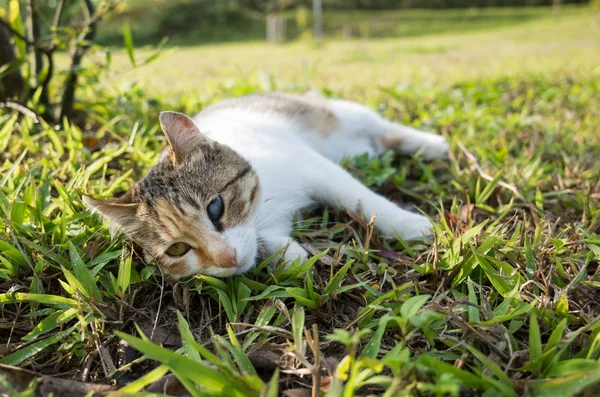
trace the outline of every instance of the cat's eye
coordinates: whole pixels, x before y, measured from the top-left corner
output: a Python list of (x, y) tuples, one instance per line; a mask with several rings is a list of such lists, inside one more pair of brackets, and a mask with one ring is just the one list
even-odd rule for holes
[(214, 224), (216, 224), (222, 216), (224, 211), (224, 204), (222, 199), (221, 196), (219, 196), (210, 202), (207, 208), (207, 212), (209, 217)]
[(172, 245), (167, 249), (166, 253), (170, 256), (174, 257), (178, 257), (182, 256), (186, 253), (192, 248), (189, 244), (183, 242), (179, 242)]

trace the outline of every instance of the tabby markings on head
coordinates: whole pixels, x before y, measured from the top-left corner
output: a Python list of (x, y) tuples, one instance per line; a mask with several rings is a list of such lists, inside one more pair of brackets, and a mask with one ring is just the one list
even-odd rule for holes
[(106, 218), (113, 229), (118, 228), (144, 248), (148, 257), (154, 258), (167, 274), (178, 277), (201, 273), (219, 276), (226, 276), (246, 270), (254, 264), (257, 248), (256, 233), (250, 222), (256, 209), (260, 193), (260, 186), (257, 174), (247, 161), (230, 148), (213, 141), (204, 136), (187, 116), (172, 112), (163, 112), (160, 116), (161, 126), (171, 147), (168, 151), (140, 182), (132, 187), (128, 193), (120, 198), (104, 200), (84, 196), (84, 200), (89, 207)]

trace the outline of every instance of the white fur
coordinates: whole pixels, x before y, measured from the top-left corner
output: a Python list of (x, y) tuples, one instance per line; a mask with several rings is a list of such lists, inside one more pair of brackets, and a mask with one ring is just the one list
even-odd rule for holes
[(249, 253), (255, 252), (258, 242), (271, 254), (287, 246), (285, 258), (291, 260), (299, 257), (306, 258), (306, 251), (290, 237), (292, 229), (292, 218), (298, 209), (317, 203), (325, 203), (337, 209), (349, 208), (368, 217), (372, 214), (377, 214), (375, 226), (385, 235), (395, 237), (394, 230), (405, 239), (413, 239), (430, 233), (431, 224), (426, 217), (400, 208), (385, 198), (371, 191), (350, 175), (337, 164), (342, 158), (367, 153), (371, 156), (381, 155), (384, 149), (375, 144), (376, 138), (392, 132), (402, 137), (402, 152), (413, 154), (419, 151), (425, 159), (444, 158), (449, 146), (443, 137), (409, 128), (386, 120), (367, 107), (355, 103), (339, 100), (327, 100), (327, 104), (339, 120), (336, 130), (326, 136), (316, 130), (309, 130), (301, 123), (279, 114), (226, 108), (195, 118), (200, 131), (212, 139), (229, 146), (250, 162), (258, 174), (262, 189), (260, 201), (257, 212), (248, 225), (225, 233), (227, 239), (236, 250), (244, 253), (240, 259), (238, 273), (248, 270), (255, 262)]

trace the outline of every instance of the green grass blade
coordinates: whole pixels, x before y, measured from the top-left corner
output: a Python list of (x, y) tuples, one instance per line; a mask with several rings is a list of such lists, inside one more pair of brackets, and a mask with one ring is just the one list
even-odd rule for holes
[(169, 367), (172, 372), (183, 378), (188, 379), (198, 385), (202, 385), (202, 388), (216, 396), (237, 396), (242, 397), (247, 395), (248, 390), (227, 376), (202, 363), (193, 361), (189, 358), (173, 352), (151, 342), (140, 339), (120, 332), (115, 332), (118, 336), (125, 340), (132, 346), (147, 356)]
[(76, 308), (69, 309), (58, 311), (52, 314), (47, 317), (42, 321), (35, 326), (33, 330), (26, 335), (21, 338), (24, 341), (29, 341), (34, 339), (41, 335), (42, 335), (51, 331), (69, 321), (77, 316), (78, 312)]
[(535, 362), (540, 358), (542, 354), (542, 347), (540, 330), (537, 318), (535, 311), (532, 311), (530, 316), (529, 333), (529, 362)]
[(72, 299), (60, 296), (45, 294), (41, 294), (21, 293), (15, 292), (17, 293), (10, 293), (0, 294), (0, 304), (14, 303), (19, 302), (34, 302), (41, 303), (49, 305), (77, 307), (77, 301)]
[(48, 347), (61, 341), (75, 330), (77, 324), (68, 329), (34, 343), (23, 348), (1, 359), (0, 360), (0, 364), (11, 365), (18, 365), (37, 354)]
[(133, 40), (130, 27), (128, 22), (124, 24), (123, 33), (124, 44), (131, 63), (135, 68), (136, 64), (134, 50)]
[(69, 241), (69, 253), (73, 270), (85, 291), (89, 293), (93, 299), (97, 302), (102, 303), (102, 298), (100, 292), (96, 283), (91, 275), (90, 271), (79, 255), (75, 246)]

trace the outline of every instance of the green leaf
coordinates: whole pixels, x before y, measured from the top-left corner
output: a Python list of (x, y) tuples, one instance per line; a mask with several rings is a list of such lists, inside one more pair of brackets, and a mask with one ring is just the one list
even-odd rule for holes
[[(227, 331), (230, 341), (230, 342), (225, 341), (223, 338), (219, 336), (218, 339), (222, 339), (222, 343), (226, 345), (243, 374), (251, 375), (259, 379), (255, 369), (244, 351), (239, 343), (231, 326), (227, 326)], [(257, 390), (261, 390), (264, 386), (261, 381), (261, 384), (257, 386)]]
[(13, 365), (18, 365), (24, 361), (34, 356), (51, 345), (61, 341), (75, 330), (77, 324), (68, 329), (29, 345), (1, 359), (0, 360), (0, 364)]
[(567, 324), (567, 320), (565, 317), (554, 329), (549, 337), (546, 345), (544, 348), (544, 353), (550, 350), (559, 344), (563, 336), (563, 334)]
[(102, 298), (100, 292), (96, 283), (91, 275), (90, 271), (79, 255), (79, 254), (75, 246), (69, 241), (69, 254), (71, 261), (72, 267), (74, 272), (84, 289), (83, 293), (87, 292), (97, 302), (102, 303)]
[(302, 338), (304, 328), (305, 316), (304, 309), (300, 306), (296, 306), (293, 313), (292, 318), (292, 329), (294, 340), (294, 344), (296, 348), (300, 350), (303, 345), (303, 336)]
[(273, 298), (283, 298), (291, 296), (284, 288), (278, 285), (271, 285), (260, 294), (258, 295), (246, 298), (244, 299), (247, 301), (261, 300)]
[(151, 342), (116, 331), (115, 334), (122, 338), (133, 347), (152, 359), (156, 360), (165, 365), (180, 379), (187, 379), (202, 387), (207, 392), (215, 396), (224, 396), (222, 397), (237, 396), (241, 397), (248, 396), (249, 390), (235, 380), (200, 362), (196, 362), (189, 358), (176, 353), (162, 347)]
[(533, 397), (560, 397), (573, 396), (579, 393), (588, 387), (590, 387), (600, 382), (600, 369), (583, 372), (577, 372), (570, 375), (549, 380), (545, 379), (532, 381), (529, 385), (530, 395)]
[(228, 291), (228, 287), (226, 283), (221, 280), (217, 278), (205, 275), (196, 275), (194, 277), (205, 282), (210, 285), (217, 289), (220, 289), (224, 291)]
[(569, 360), (562, 361), (553, 365), (545, 375), (551, 378), (566, 376), (576, 373), (592, 371), (596, 370), (600, 370), (600, 363), (598, 360), (588, 359), (571, 359)]
[(124, 44), (128, 54), (130, 60), (132, 64), (135, 68), (136, 64), (134, 53), (134, 49), (133, 40), (129, 24), (129, 22), (126, 22), (124, 26), (123, 31)]
[(249, 302), (245, 299), (249, 297), (250, 297), (252, 292), (250, 288), (243, 283), (238, 283), (237, 304), (237, 313), (240, 313), (239, 314), (243, 313), (248, 303)]
[(183, 316), (178, 311), (178, 315), (179, 327), (181, 336), (186, 348), (185, 350), (188, 351), (187, 347), (193, 348), (207, 361), (218, 369), (225, 374), (229, 376), (233, 376), (232, 368), (229, 368), (224, 361), (199, 344), (194, 338), (189, 330), (189, 326), (187, 322)]
[(532, 362), (537, 361), (541, 357), (542, 353), (541, 335), (537, 318), (534, 310), (531, 313), (529, 328), (529, 361)]
[(498, 315), (487, 321), (481, 322), (480, 325), (488, 326), (493, 324), (512, 320), (516, 318), (525, 314), (529, 313), (532, 309), (537, 303), (537, 299), (528, 304), (524, 304), (517, 309), (507, 314), (503, 315)]
[(479, 310), (478, 308), (479, 304), (473, 285), (473, 282), (470, 277), (467, 280), (467, 285), (469, 294), (468, 299), (474, 306), (469, 305), (467, 308), (468, 318), (470, 323), (480, 323)]
[(297, 302), (311, 309), (315, 310), (317, 307), (317, 302), (319, 302), (321, 297), (318, 293), (314, 293), (316, 299), (311, 300), (308, 293), (304, 288), (289, 287), (284, 290), (290, 294)]
[(191, 344), (187, 341), (194, 341), (195, 339), (192, 334), (188, 323), (179, 311), (177, 311), (178, 322), (178, 326), (179, 330), (182, 340), (183, 349), (187, 357), (197, 362), (201, 362), (199, 351)]
[(410, 319), (412, 317), (417, 314), (417, 313), (425, 304), (429, 299), (431, 295), (424, 294), (420, 295), (414, 296), (406, 300), (402, 305), (400, 311), (401, 316), (406, 319)]
[(279, 368), (276, 368), (274, 373), (271, 379), (267, 385), (266, 384), (265, 389), (262, 393), (261, 391), (261, 396), (270, 397), (278, 397), (279, 395)]
[(368, 343), (364, 347), (362, 351), (361, 356), (363, 356), (375, 359), (380, 351), (381, 340), (385, 331), (387, 327), (388, 322), (395, 319), (395, 316), (388, 314), (386, 314), (380, 318), (378, 322), (378, 327), (375, 333), (371, 337)]
[(500, 180), (504, 172), (502, 169), (497, 172), (492, 181), (489, 182), (481, 193), (477, 196), (476, 200), (476, 204), (482, 204), (486, 202), (489, 198), (493, 192), (494, 189)]
[(69, 309), (58, 311), (50, 315), (40, 322), (26, 335), (22, 337), (22, 341), (29, 341), (34, 339), (41, 335), (49, 332), (69, 321), (77, 316), (78, 312), (76, 308)]
[(489, 260), (480, 255), (474, 254), (474, 256), (477, 262), (484, 271), (487, 277), (490, 281), (496, 290), (503, 296), (507, 296), (511, 291), (514, 287), (507, 280), (505, 276), (504, 277), (500, 275), (497, 269), (496, 269), (490, 264)]
[(328, 253), (329, 249), (327, 249), (322, 252), (316, 255), (309, 258), (305, 261), (301, 263), (291, 265), (284, 269), (279, 278), (279, 282), (287, 280), (292, 277), (297, 277), (302, 275), (312, 267), (316, 261)]
[(123, 387), (119, 389), (119, 392), (125, 394), (133, 394), (138, 393), (144, 388), (154, 383), (166, 375), (169, 369), (166, 365), (161, 365), (147, 373), (139, 378), (127, 384)]
[[(465, 348), (487, 367), (488, 370), (501, 381), (504, 385), (512, 387), (512, 382), (508, 376), (497, 364), (482, 353), (473, 347), (467, 344), (464, 344)], [(516, 395), (513, 390), (512, 395)]]
[(76, 307), (78, 305), (76, 300), (71, 299), (60, 296), (45, 294), (16, 293), (15, 293), (7, 293), (3, 294), (0, 294), (0, 304), (12, 303), (19, 302), (34, 302), (41, 303), (49, 305), (66, 306)]
[(467, 371), (457, 368), (450, 364), (441, 361), (428, 354), (422, 354), (416, 358), (417, 363), (424, 366), (437, 374), (447, 373), (451, 374), (459, 380), (466, 387), (477, 389), (484, 389), (487, 385), (483, 379)]
[(331, 278), (327, 284), (324, 289), (323, 295), (333, 294), (338, 290), (341, 284), (344, 280), (348, 271), (355, 261), (351, 259), (343, 266), (337, 271), (335, 275)]
[(124, 297), (129, 287), (132, 267), (132, 257), (133, 253), (130, 253), (127, 257), (120, 261), (117, 279), (118, 293), (121, 298)]

